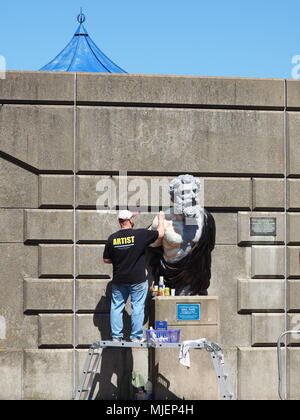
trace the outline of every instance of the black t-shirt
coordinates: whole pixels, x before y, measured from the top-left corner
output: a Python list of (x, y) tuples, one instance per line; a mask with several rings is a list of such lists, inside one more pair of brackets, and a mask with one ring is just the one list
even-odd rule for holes
[(152, 231), (145, 229), (128, 229), (122, 229), (110, 236), (107, 241), (102, 258), (112, 260), (113, 268), (113, 283), (120, 283), (135, 284), (144, 282), (146, 280), (145, 267), (145, 251), (146, 247), (157, 240), (158, 236), (158, 231)]

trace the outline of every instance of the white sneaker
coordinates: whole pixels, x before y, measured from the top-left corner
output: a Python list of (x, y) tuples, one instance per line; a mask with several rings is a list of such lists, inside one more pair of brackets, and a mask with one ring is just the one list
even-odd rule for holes
[(131, 342), (138, 343), (142, 343), (146, 341), (146, 339), (142, 337), (143, 338), (135, 338), (131, 339)]
[(112, 341), (115, 342), (122, 342), (122, 339), (120, 338), (112, 338)]

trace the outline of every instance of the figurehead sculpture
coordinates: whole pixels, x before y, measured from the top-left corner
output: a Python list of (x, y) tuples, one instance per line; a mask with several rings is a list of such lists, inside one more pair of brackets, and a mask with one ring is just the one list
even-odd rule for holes
[[(169, 190), (170, 196), (173, 206), (165, 212), (165, 235), (163, 239), (155, 242), (149, 250), (148, 259), (149, 262), (148, 267), (156, 284), (160, 276), (164, 276), (166, 287), (174, 288), (176, 291), (176, 295), (207, 295), (207, 289), (209, 288), (211, 275), (211, 253), (215, 245), (215, 222), (213, 216), (200, 205), (199, 200), (199, 193), (201, 186), (200, 180), (190, 175), (181, 175), (171, 181), (169, 185)], [(158, 223), (156, 216), (150, 228), (156, 230)]]

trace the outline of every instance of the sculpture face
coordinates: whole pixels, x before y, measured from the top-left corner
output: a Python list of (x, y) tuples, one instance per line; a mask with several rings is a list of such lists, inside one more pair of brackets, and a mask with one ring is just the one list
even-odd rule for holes
[[(215, 243), (215, 223), (212, 215), (199, 205), (199, 193), (201, 186), (200, 181), (190, 175), (181, 175), (171, 181), (169, 188), (173, 207), (166, 211), (164, 224), (165, 230), (165, 234), (163, 240), (157, 240), (151, 247), (161, 247), (162, 253), (153, 251), (154, 255), (150, 263), (152, 273), (156, 279), (160, 275), (164, 275), (167, 287), (176, 288), (176, 295), (188, 295), (207, 294), (207, 290), (210, 282), (210, 272), (211, 258), (210, 254), (214, 247)], [(151, 228), (156, 231), (158, 223), (157, 216), (153, 221)]]
[(199, 200), (200, 182), (199, 180), (190, 175), (181, 175), (171, 181), (169, 185), (169, 190), (172, 202), (174, 203), (174, 213), (189, 218), (197, 217), (199, 215), (201, 208), (199, 204)]
[[(172, 208), (165, 212), (165, 235), (162, 241), (154, 243), (152, 246), (163, 246), (163, 255), (165, 260), (172, 263), (179, 261), (187, 255), (199, 240), (202, 232), (204, 215), (203, 210), (199, 204), (199, 197), (200, 184), (199, 180), (190, 175), (181, 175), (171, 181), (169, 188), (171, 200), (174, 204)], [(158, 221), (156, 217), (151, 225), (153, 229), (157, 229)]]

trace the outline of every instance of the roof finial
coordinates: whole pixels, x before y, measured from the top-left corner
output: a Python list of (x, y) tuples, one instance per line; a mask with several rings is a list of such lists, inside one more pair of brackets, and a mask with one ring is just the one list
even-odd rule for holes
[(86, 19), (84, 14), (82, 12), (82, 6), (81, 8), (80, 13), (77, 17), (77, 19), (80, 24), (84, 23)]

